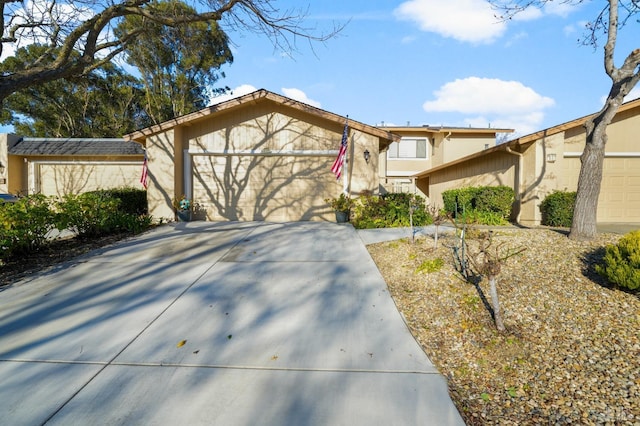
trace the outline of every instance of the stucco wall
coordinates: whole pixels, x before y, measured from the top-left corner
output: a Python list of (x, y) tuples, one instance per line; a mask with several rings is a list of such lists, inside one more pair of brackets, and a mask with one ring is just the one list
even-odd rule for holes
[(442, 162), (433, 164), (442, 164), (456, 160), (491, 147), (495, 146), (495, 138), (493, 135), (481, 134), (453, 134), (448, 138), (444, 139), (443, 147)]
[(174, 130), (172, 129), (165, 132), (154, 135), (148, 138), (146, 148), (149, 167), (149, 182), (147, 191), (147, 195), (149, 210), (149, 214), (157, 220), (162, 219), (173, 220), (175, 215), (172, 205), (172, 201), (176, 196), (181, 197), (181, 190), (176, 190), (175, 184), (177, 169), (174, 163), (176, 160), (176, 145), (180, 146), (180, 142), (174, 143)]

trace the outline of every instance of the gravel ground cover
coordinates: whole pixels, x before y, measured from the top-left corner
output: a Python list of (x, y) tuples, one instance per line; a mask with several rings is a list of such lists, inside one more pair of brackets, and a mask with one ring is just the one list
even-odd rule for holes
[[(441, 236), (436, 250), (432, 238), (426, 237), (413, 244), (405, 240), (368, 245), (368, 249), (385, 279), (396, 303), (415, 338), (448, 381), (451, 396), (467, 424), (531, 425), (535, 424), (640, 425), (640, 299), (635, 295), (611, 288), (594, 272), (593, 265), (602, 259), (604, 245), (617, 242), (621, 235), (601, 234), (596, 241), (576, 243), (557, 230), (506, 228), (494, 231), (494, 244), (503, 244), (503, 250), (525, 248), (524, 252), (507, 260), (498, 279), (498, 290), (507, 332), (500, 333), (495, 329), (486, 299), (490, 299), (486, 278), (477, 287), (461, 279), (454, 266), (452, 247), (458, 242), (453, 234)], [(473, 241), (468, 239), (473, 253)]]

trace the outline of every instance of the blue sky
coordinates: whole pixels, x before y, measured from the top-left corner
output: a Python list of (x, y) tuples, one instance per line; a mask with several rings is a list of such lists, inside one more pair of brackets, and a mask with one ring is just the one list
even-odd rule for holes
[[(596, 49), (577, 43), (584, 33), (585, 23), (596, 17), (605, 1), (586, 0), (573, 7), (566, 4), (573, 0), (551, 0), (544, 9), (530, 9), (507, 22), (499, 21), (485, 0), (318, 0), (307, 2), (299, 0), (271, 0), (272, 5), (282, 11), (306, 11), (304, 26), (315, 27), (317, 32), (330, 30), (334, 24), (346, 26), (336, 37), (322, 43), (298, 39), (295, 51), (278, 50), (265, 35), (225, 28), (233, 41), (234, 63), (223, 68), (226, 76), (218, 85), (230, 87), (235, 96), (263, 88), (372, 125), (429, 125), (513, 128), (517, 135), (526, 135), (595, 112), (601, 108), (611, 83), (604, 71), (602, 45)], [(619, 66), (626, 55), (639, 46), (640, 25), (636, 21), (619, 32), (616, 62)], [(640, 89), (636, 88), (626, 100), (640, 97)], [(30, 0), (25, 3), (31, 7), (43, 4)]]
[[(227, 77), (219, 82), (234, 90), (236, 96), (261, 87), (369, 124), (432, 125), (514, 128), (518, 135), (524, 135), (592, 113), (600, 109), (610, 87), (610, 80), (604, 71), (602, 45), (596, 49), (577, 43), (584, 32), (585, 23), (596, 16), (604, 2), (586, 2), (579, 7), (568, 7), (558, 0), (543, 10), (530, 10), (507, 22), (499, 22), (484, 0), (336, 1), (326, 0), (310, 2), (305, 23), (320, 30), (330, 28), (333, 23), (347, 23), (337, 37), (309, 48), (307, 41), (299, 41), (295, 53), (276, 50), (265, 36), (231, 32), (235, 62), (224, 69)], [(640, 37), (640, 28), (636, 22), (620, 31), (617, 52), (617, 65), (635, 48)], [(273, 3), (282, 9), (300, 8), (301, 1), (278, 0)], [(640, 95), (637, 88), (627, 100)]]

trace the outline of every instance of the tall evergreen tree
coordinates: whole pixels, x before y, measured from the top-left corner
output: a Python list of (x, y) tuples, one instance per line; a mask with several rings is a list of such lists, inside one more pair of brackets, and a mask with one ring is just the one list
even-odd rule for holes
[[(196, 22), (174, 27), (165, 26), (144, 16), (136, 15), (128, 15), (116, 29), (115, 34), (119, 37), (138, 29), (142, 32), (134, 42), (125, 44), (126, 61), (140, 72), (146, 92), (146, 112), (157, 123), (198, 110), (206, 106), (212, 93), (223, 89), (213, 89), (214, 84), (225, 74), (220, 71), (220, 66), (233, 61), (228, 38), (215, 21), (207, 22)], [(178, 0), (168, 0), (155, 3), (152, 7), (154, 13), (181, 19), (196, 12), (193, 8)]]
[[(5, 99), (0, 123), (13, 125), (16, 133), (21, 135), (39, 137), (117, 137), (146, 126), (151, 122), (144, 111), (144, 93), (141, 83), (134, 77), (125, 73), (111, 63), (106, 63), (85, 75), (52, 81), (18, 90)], [(47, 63), (55, 60), (55, 52), (48, 51), (46, 46), (33, 44), (17, 51), (15, 56), (7, 58), (0, 66), (0, 72), (7, 73), (19, 71), (35, 60)]]

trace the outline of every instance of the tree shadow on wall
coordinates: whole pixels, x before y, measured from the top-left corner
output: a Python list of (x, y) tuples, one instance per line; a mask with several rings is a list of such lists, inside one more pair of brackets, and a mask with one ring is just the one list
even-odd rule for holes
[[(319, 136), (313, 125), (289, 117), (284, 122), (274, 114), (269, 114), (262, 120), (254, 119), (251, 124), (243, 123), (243, 134), (252, 137), (253, 141), (239, 141), (232, 126), (224, 130), (224, 151), (227, 155), (218, 154), (199, 157), (193, 171), (194, 188), (198, 188), (194, 193), (195, 202), (208, 209), (210, 218), (218, 217), (228, 220), (291, 220), (293, 215), (296, 219), (307, 220), (320, 218), (328, 212), (327, 205), (318, 205), (314, 200), (321, 199), (334, 193), (328, 191), (327, 178), (333, 160), (332, 156), (308, 156), (291, 153), (325, 146), (338, 145), (339, 141), (328, 140), (325, 136)], [(198, 140), (199, 149), (207, 150), (202, 141)]]

